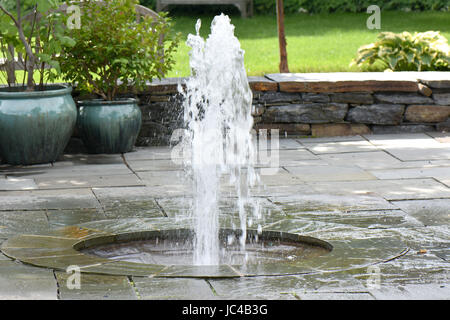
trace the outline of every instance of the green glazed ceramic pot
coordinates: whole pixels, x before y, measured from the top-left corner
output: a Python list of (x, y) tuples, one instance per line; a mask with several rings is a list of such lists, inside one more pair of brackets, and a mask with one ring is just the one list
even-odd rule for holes
[(6, 88), (0, 88), (0, 155), (4, 163), (15, 165), (26, 165), (53, 162), (62, 154), (73, 132), (77, 117), (76, 105), (71, 95), (72, 88), (64, 85), (45, 86), (45, 90), (27, 92), (22, 90)]
[(124, 99), (111, 101), (107, 101), (99, 99), (83, 101), (78, 102), (80, 106), (78, 114), (77, 126), (81, 137), (89, 153), (124, 153), (132, 150), (140, 131), (142, 115), (135, 98)]

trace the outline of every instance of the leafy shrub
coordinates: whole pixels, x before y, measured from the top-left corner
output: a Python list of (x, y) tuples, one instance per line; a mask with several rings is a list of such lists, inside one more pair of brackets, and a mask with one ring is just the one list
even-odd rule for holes
[[(433, 10), (449, 10), (449, 5), (448, 0), (318, 0), (314, 1), (308, 0), (284, 0), (284, 8), (286, 13), (297, 13), (301, 8), (310, 13), (322, 13), (345, 12), (365, 12), (370, 5), (378, 5), (383, 10), (398, 10), (407, 9), (420, 11)], [(264, 8), (261, 4), (264, 3), (265, 11), (270, 10), (275, 12), (275, 0), (254, 0), (254, 4), (257, 12), (265, 12), (259, 10)]]
[[(172, 56), (179, 42), (179, 35), (172, 36), (170, 20), (163, 13), (156, 21), (149, 17), (142, 17), (137, 21), (134, 7), (138, 0), (111, 0), (103, 3), (92, 0), (85, 0), (81, 6), (81, 29), (67, 29), (67, 33), (75, 42), (74, 46), (66, 48), (60, 56), (59, 60), (64, 80), (75, 83), (80, 91), (96, 93), (106, 100), (113, 100), (116, 94), (129, 87), (141, 88), (153, 78), (160, 78), (170, 69), (174, 62)], [(164, 59), (160, 56), (164, 51)]]
[(399, 33), (385, 32), (380, 33), (376, 42), (362, 47), (358, 49), (357, 56), (352, 63), (362, 67), (370, 67), (379, 62), (386, 70), (395, 71), (445, 71), (450, 70), (450, 47), (448, 44), (447, 39), (438, 32), (430, 31), (420, 33), (415, 33), (413, 35), (408, 32)]
[[(284, 9), (285, 13), (297, 13), (303, 10), (307, 10), (307, 12), (312, 13), (354, 12), (365, 12), (370, 5), (377, 5), (383, 10), (393, 10), (410, 9), (414, 11), (439, 10), (449, 10), (449, 4), (448, 0), (284, 0)], [(254, 0), (254, 10), (256, 14), (275, 14), (276, 10), (276, 0)], [(140, 0), (141, 4), (154, 10), (156, 6), (156, 0)], [(196, 12), (200, 13), (211, 10), (206, 6), (192, 6)]]
[(156, 8), (156, 0), (141, 0), (139, 1), (141, 5), (145, 6), (150, 9), (155, 10)]
[[(57, 11), (60, 1), (56, 0), (20, 0), (16, 1), (10, 0), (0, 0), (0, 57), (4, 58), (0, 63), (0, 75), (7, 83), (9, 87), (17, 86), (26, 91), (44, 90), (44, 85), (49, 81), (53, 81), (58, 77), (60, 69), (57, 58), (61, 51), (63, 46), (69, 47), (73, 44), (73, 40), (63, 34), (63, 27), (65, 23), (66, 16)], [(40, 78), (37, 84), (34, 78), (35, 75)], [(21, 69), (23, 69), (23, 76), (19, 77)]]

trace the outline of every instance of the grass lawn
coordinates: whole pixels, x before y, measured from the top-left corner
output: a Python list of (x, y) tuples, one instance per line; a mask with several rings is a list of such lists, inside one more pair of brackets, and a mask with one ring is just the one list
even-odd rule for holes
[[(357, 49), (362, 45), (374, 42), (378, 33), (384, 31), (400, 32), (404, 31), (415, 32), (420, 32), (432, 30), (441, 32), (450, 41), (450, 12), (381, 12), (381, 30), (370, 30), (366, 28), (366, 21), (370, 14), (363, 13), (349, 13), (314, 15), (298, 14), (285, 16), (285, 23), (289, 67), (291, 72), (335, 72), (360, 71), (355, 67), (350, 68), (349, 64), (356, 54)], [(245, 51), (245, 63), (248, 75), (259, 75), (278, 72), (279, 58), (276, 17), (271, 15), (263, 16), (257, 16), (247, 19), (243, 19), (236, 15), (231, 15), (231, 23), (235, 25), (235, 33)], [(176, 63), (168, 77), (188, 76), (190, 74), (188, 53), (190, 49), (184, 42), (189, 33), (195, 33), (196, 16), (172, 16), (176, 30), (182, 33), (182, 42), (175, 57)], [(201, 35), (206, 38), (210, 32), (210, 26), (213, 16), (201, 17), (202, 22)]]

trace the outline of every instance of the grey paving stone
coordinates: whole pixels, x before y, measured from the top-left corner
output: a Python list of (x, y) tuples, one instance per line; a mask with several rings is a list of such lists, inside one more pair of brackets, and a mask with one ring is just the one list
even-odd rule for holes
[(319, 212), (317, 213), (330, 212), (336, 212), (337, 214), (351, 211), (374, 210), (389, 210), (396, 209), (396, 207), (384, 199), (380, 197), (364, 195), (337, 195), (316, 193), (314, 194), (293, 194), (286, 196), (272, 196), (268, 198), (272, 201), (272, 203), (280, 207), (288, 215), (295, 215), (304, 213)]
[[(351, 241), (357, 239), (367, 239), (383, 237), (398, 237), (398, 233), (385, 228), (374, 228), (370, 229), (366, 227), (354, 226), (350, 224), (346, 224), (301, 218), (292, 218), (290, 219), (280, 220), (274, 223), (264, 226), (262, 230), (284, 231), (313, 237), (328, 241), (334, 246), (334, 241)], [(341, 260), (340, 263), (337, 259), (334, 263), (334, 267), (338, 269), (345, 266), (350, 266), (349, 261)], [(331, 260), (326, 263), (333, 263), (333, 261)], [(361, 262), (364, 262), (362, 258)]]
[(432, 255), (421, 255), (414, 252), (411, 252), (406, 255), (398, 259), (382, 264), (377, 265), (379, 268), (379, 286), (374, 288), (369, 286), (367, 280), (370, 274), (358, 275), (355, 274), (355, 277), (366, 283), (368, 291), (377, 299), (448, 299), (449, 295), (449, 268), (448, 263)]
[(102, 164), (80, 164), (69, 162), (57, 162), (54, 166), (50, 167), (36, 168), (32, 167), (28, 168), (14, 168), (8, 171), (8, 176), (13, 177), (27, 177), (34, 176), (42, 178), (57, 177), (74, 177), (96, 175), (105, 175), (116, 174), (114, 175), (128, 174), (132, 173), (124, 163)]
[(179, 170), (177, 171), (148, 171), (138, 172), (137, 174), (147, 186), (151, 187), (156, 186), (165, 186), (174, 185), (178, 186), (183, 185), (187, 183), (186, 175), (184, 171)]
[(163, 217), (164, 213), (152, 198), (147, 200), (139, 201), (117, 200), (109, 201), (101, 200), (101, 202), (104, 207), (105, 216), (109, 219), (114, 218), (120, 219), (125, 218), (142, 218)]
[(64, 300), (133, 300), (137, 299), (134, 289), (126, 276), (119, 276), (99, 275), (80, 273), (79, 284), (79, 288), (73, 286), (76, 284), (73, 278), (74, 273), (66, 273), (57, 271), (55, 273), (59, 289), (59, 299)]
[(375, 299), (380, 300), (448, 300), (450, 295), (450, 290), (448, 285), (434, 284), (408, 284), (410, 285), (399, 286), (396, 288), (386, 288), (374, 289), (370, 290), (371, 295), (375, 297)]
[(359, 140), (355, 141), (346, 141), (330, 142), (316, 143), (312, 142), (310, 143), (302, 142), (303, 145), (309, 150), (315, 154), (339, 153), (350, 152), (360, 152), (375, 151), (380, 148), (378, 148), (367, 141), (363, 140), (364, 141)]
[(299, 142), (303, 145), (305, 144), (303, 143), (324, 143), (335, 142), (356, 141), (364, 141), (366, 140), (362, 137), (358, 135), (353, 135), (355, 136), (345, 136), (325, 137), (308, 137), (295, 139)]
[[(146, 228), (149, 230), (159, 229), (159, 225), (163, 223), (156, 218), (148, 219), (135, 219), (131, 218), (129, 219), (120, 219), (106, 220), (92, 221), (84, 223), (79, 224), (79, 226), (91, 229), (99, 230), (108, 233), (116, 234), (123, 233), (128, 233), (132, 232), (141, 231)], [(171, 221), (167, 218), (161, 218), (167, 225), (171, 225)]]
[(366, 152), (346, 153), (328, 154), (324, 154), (320, 155), (320, 158), (328, 162), (329, 164), (339, 166), (356, 166), (364, 169), (395, 168), (399, 167), (403, 164), (402, 162), (383, 151), (375, 151), (373, 152)]
[(206, 281), (202, 279), (181, 279), (143, 278), (133, 277), (133, 279), (135, 286), (140, 298), (146, 300), (177, 300), (181, 299), (184, 300), (199, 299), (203, 300), (216, 299), (216, 297)]
[(111, 173), (103, 175), (96, 175), (94, 174), (86, 176), (82, 175), (80, 176), (50, 177), (42, 178), (38, 177), (34, 179), (39, 189), (52, 189), (87, 188), (95, 187), (134, 186), (145, 185), (135, 174), (121, 174), (119, 175), (111, 174), (115, 171), (111, 171)]
[(168, 197), (183, 196), (189, 193), (186, 186), (171, 185), (159, 185), (161, 186), (138, 187), (125, 187), (103, 188), (94, 188), (92, 189), (99, 201), (103, 203), (110, 203), (116, 201), (147, 201), (152, 198), (159, 197)]
[(442, 179), (446, 180), (450, 179), (450, 167), (440, 167), (424, 168), (418, 167), (420, 168), (401, 168), (382, 170), (370, 170), (369, 172), (373, 175), (380, 179), (403, 179), (426, 178), (435, 178), (439, 180)]
[[(447, 264), (444, 260), (448, 260), (450, 252), (450, 234), (448, 225), (443, 225), (441, 226), (430, 226), (416, 227), (396, 228), (394, 227), (390, 229), (391, 232), (400, 235), (405, 244), (412, 249), (412, 256), (422, 257), (423, 256), (432, 258), (440, 263)], [(420, 252), (422, 249), (426, 250), (426, 254), (421, 256)], [(440, 259), (436, 259), (437, 255)]]
[(7, 164), (0, 164), (0, 169), (2, 173), (6, 174), (6, 172), (17, 171), (15, 170), (19, 171), (21, 170), (24, 172), (28, 172), (28, 171), (32, 172), (36, 170), (43, 170), (46, 168), (50, 168), (52, 167), (52, 163), (45, 163), (47, 164), (43, 164), (25, 165), (15, 166)]
[(450, 179), (438, 177), (439, 178), (435, 178), (450, 188)]
[(258, 146), (258, 150), (270, 149), (276, 149), (277, 146), (279, 150), (280, 149), (287, 149), (291, 150), (294, 149), (294, 150), (303, 148), (303, 147), (298, 141), (294, 139), (284, 138), (281, 135), (279, 138), (278, 144), (272, 142), (269, 137), (269, 139), (265, 141), (264, 140), (260, 140), (261, 142), (256, 146)]
[[(285, 185), (300, 184), (302, 180), (294, 174), (285, 170), (284, 168), (279, 168), (276, 172), (274, 167), (272, 171), (262, 171), (260, 176), (260, 180), (263, 185), (267, 186), (271, 185), (275, 186), (280, 185)], [(296, 167), (287, 167), (289, 170)]]
[[(329, 165), (329, 163), (323, 160), (318, 159), (316, 160), (289, 160), (279, 159), (278, 161), (278, 165), (280, 169), (277, 173), (282, 171), (280, 167), (295, 167), (300, 166), (298, 167), (318, 166), (325, 166)], [(276, 161), (271, 161), (273, 162), (266, 166), (262, 166), (260, 167), (275, 168), (276, 166)], [(268, 175), (274, 175), (271, 170), (269, 170), (267, 174)], [(260, 172), (261, 175), (264, 175), (264, 172)]]
[(450, 166), (450, 161), (446, 160), (431, 160), (409, 161), (401, 161), (384, 151), (377, 151), (373, 152), (342, 153), (336, 154), (324, 154), (320, 155), (320, 158), (333, 165), (352, 166), (356, 166), (366, 170), (391, 169), (414, 168), (423, 168), (444, 166), (446, 167)]
[(346, 293), (334, 292), (328, 293), (330, 292), (324, 292), (320, 293), (307, 293), (299, 294), (298, 297), (301, 300), (376, 300), (370, 293), (366, 292), (352, 292)]
[(63, 154), (58, 161), (52, 164), (56, 167), (63, 166), (81, 164), (123, 164), (124, 162), (121, 154), (88, 154), (90, 155), (84, 154)]
[(100, 188), (93, 188), (92, 190), (101, 202), (105, 198), (109, 198), (115, 200), (119, 200), (123, 199), (132, 201), (135, 200), (147, 200), (151, 198), (160, 197), (178, 197), (188, 195), (192, 193), (192, 190), (185, 185), (162, 185), (158, 186), (126, 187)]
[(304, 149), (299, 149), (295, 150), (279, 150), (279, 159), (282, 159), (282, 161), (286, 161), (293, 160), (291, 161), (308, 160), (318, 160), (319, 158), (315, 155), (309, 151)]
[(37, 189), (37, 186), (34, 179), (32, 179), (21, 177), (8, 177), (4, 179), (0, 179), (0, 191), (19, 190), (28, 190)]
[(285, 167), (289, 172), (293, 174), (297, 177), (302, 181), (347, 181), (370, 180), (374, 180), (377, 178), (370, 173), (356, 167), (352, 167), (336, 166), (328, 165), (330, 166), (319, 166), (297, 167)]
[(77, 189), (45, 190), (19, 191), (9, 191), (0, 193), (0, 210), (27, 210), (50, 209), (62, 209), (85, 208), (98, 208), (99, 204), (91, 190), (92, 189), (81, 188)]
[(134, 171), (165, 171), (178, 170), (182, 170), (182, 166), (181, 165), (176, 163), (171, 160), (164, 159), (162, 160), (156, 159), (158, 160), (131, 160), (127, 161), (127, 163), (133, 170)]
[(44, 209), (39, 211), (0, 211), (0, 237), (8, 238), (20, 234), (29, 234), (38, 233), (49, 229), (49, 224)]
[(294, 291), (296, 295), (302, 297), (303, 294), (312, 294), (335, 293), (359, 293), (367, 291), (362, 281), (355, 278), (351, 272), (344, 271), (333, 273), (331, 277), (330, 274), (308, 274), (297, 276), (301, 282)]
[(414, 217), (426, 225), (436, 225), (434, 226), (444, 225), (448, 224), (450, 220), (450, 199), (434, 199), (432, 200), (424, 200), (402, 201), (394, 201), (393, 204), (397, 206), (410, 215)]
[(314, 221), (320, 221), (353, 226), (372, 229), (383, 228), (388, 228), (396, 226), (422, 226), (422, 224), (414, 219), (412, 219), (401, 210), (387, 210), (347, 211), (342, 212), (335, 210), (333, 211), (316, 211), (292, 213), (287, 215), (288, 218), (296, 218)]
[(434, 160), (438, 159), (447, 160), (450, 158), (450, 151), (449, 144), (440, 143), (428, 135), (421, 133), (417, 134), (404, 134), (366, 135), (365, 137), (373, 144), (379, 148), (387, 151), (397, 158), (403, 161), (426, 160)]
[(444, 198), (450, 198), (450, 189), (433, 179), (406, 179), (404, 180), (376, 180), (341, 182), (330, 181), (328, 182), (310, 182), (309, 184), (312, 189), (319, 193), (328, 193), (334, 195), (353, 195), (357, 194), (364, 195), (377, 195), (389, 200), (410, 200)]
[[(2, 253), (0, 253), (0, 262), (3, 261), (10, 261), (13, 260)], [(5, 241), (2, 239), (0, 239), (0, 245)]]
[(20, 263), (9, 261), (0, 261), (0, 300), (57, 300), (57, 285), (52, 271), (48, 269), (39, 268), (27, 266)]
[(289, 196), (295, 194), (308, 194), (306, 195), (321, 193), (314, 189), (308, 184), (310, 183), (300, 182), (299, 184), (285, 185), (276, 185), (258, 186), (251, 189), (252, 195), (255, 196), (261, 197), (282, 196)]
[(220, 280), (222, 279), (208, 281), (214, 289), (219, 299), (228, 300), (244, 300), (248, 299), (255, 300), (292, 300), (296, 298), (291, 293), (296, 288), (300, 287), (302, 283), (298, 277), (294, 276), (280, 276), (276, 277), (257, 277), (243, 278)]
[(192, 208), (193, 202), (192, 198), (188, 197), (175, 197), (173, 198), (159, 198), (155, 200), (158, 206), (162, 209), (164, 213), (167, 217), (174, 218), (180, 216), (190, 216), (192, 213)]
[(134, 148), (136, 149), (132, 152), (125, 153), (124, 156), (127, 162), (131, 160), (169, 160), (177, 154), (175, 153), (172, 154), (172, 148), (165, 146), (155, 147), (148, 148), (142, 147)]
[(99, 209), (93, 208), (86, 208), (82, 209), (50, 210), (46, 212), (50, 226), (53, 227), (58, 227), (75, 225), (86, 222), (98, 220), (106, 219), (106, 215), (102, 213)]

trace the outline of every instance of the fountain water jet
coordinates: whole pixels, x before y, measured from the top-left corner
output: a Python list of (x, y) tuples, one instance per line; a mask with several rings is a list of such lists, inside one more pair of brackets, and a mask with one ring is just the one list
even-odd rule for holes
[(219, 202), (221, 198), (221, 180), (225, 177), (229, 178), (230, 185), (234, 186), (231, 196), (236, 197), (236, 205), (239, 215), (241, 232), (240, 243), (241, 250), (245, 250), (247, 219), (247, 210), (258, 216), (259, 205), (251, 197), (250, 188), (258, 182), (259, 178), (253, 166), (256, 153), (254, 140), (252, 138), (253, 119), (251, 115), (252, 99), (252, 92), (249, 86), (244, 65), (244, 53), (238, 40), (234, 35), (234, 27), (230, 22), (229, 16), (221, 15), (214, 18), (211, 25), (211, 33), (205, 41), (199, 34), (201, 24), (199, 19), (196, 25), (196, 35), (189, 34), (187, 43), (192, 49), (190, 53), (190, 65), (192, 74), (180, 91), (184, 97), (184, 119), (188, 130), (187, 139), (192, 154), (185, 161), (185, 165), (192, 177), (193, 187), (193, 211), (195, 223), (194, 254), (194, 265), (219, 265)]

